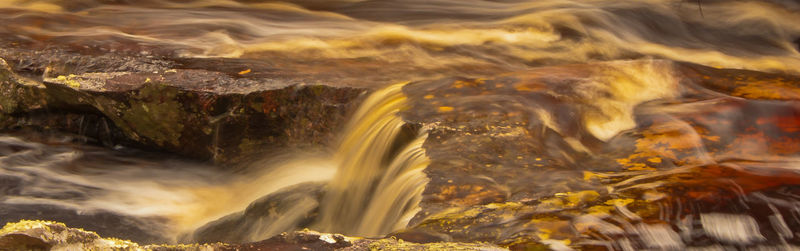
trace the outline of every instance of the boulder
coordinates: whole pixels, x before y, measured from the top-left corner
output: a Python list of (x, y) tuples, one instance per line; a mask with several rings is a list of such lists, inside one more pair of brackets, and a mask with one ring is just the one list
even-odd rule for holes
[[(189, 157), (230, 163), (255, 153), (288, 146), (325, 145), (335, 137), (331, 134), (339, 128), (348, 113), (359, 101), (366, 88), (338, 83), (308, 82), (296, 76), (259, 75), (257, 71), (266, 72), (267, 68), (247, 68), (250, 61), (227, 61), (186, 64), (180, 65), (177, 58), (170, 61), (127, 56), (101, 55), (96, 57), (60, 51), (38, 51), (3, 49), (0, 54), (0, 127), (5, 132), (23, 129), (52, 130), (84, 135), (97, 143), (111, 146), (121, 144), (176, 153)], [(198, 68), (170, 68), (179, 66), (194, 66)]]
[(307, 227), (312, 223), (318, 213), (319, 203), (324, 192), (325, 183), (304, 183), (288, 187), (263, 197), (250, 204), (244, 211), (231, 214), (209, 223), (197, 229), (192, 235), (189, 242), (206, 243), (220, 242), (229, 243), (243, 243), (263, 240), (281, 233), (297, 230)]

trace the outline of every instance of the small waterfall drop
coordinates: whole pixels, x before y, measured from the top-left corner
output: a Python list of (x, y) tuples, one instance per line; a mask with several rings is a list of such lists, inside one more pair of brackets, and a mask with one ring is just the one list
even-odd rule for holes
[(338, 165), (337, 173), (328, 185), (328, 189), (321, 205), (320, 217), (314, 227), (322, 231), (335, 232), (363, 236), (378, 236), (404, 227), (417, 211), (422, 192), (428, 180), (423, 171), (429, 162), (422, 147), (426, 134), (422, 132), (412, 132), (397, 114), (405, 106), (405, 98), (402, 93), (402, 84), (396, 84), (378, 91), (367, 98), (346, 127), (337, 152), (334, 158)]
[[(336, 149), (322, 164), (336, 167), (336, 173), (325, 183), (300, 183), (279, 191), (274, 191), (255, 201), (243, 212), (235, 213), (211, 222), (196, 230), (193, 236), (195, 242), (248, 242), (266, 239), (282, 232), (297, 230), (306, 227), (314, 230), (366, 237), (377, 237), (404, 228), (415, 214), (420, 210), (419, 206), (428, 178), (423, 172), (429, 161), (422, 146), (428, 134), (423, 131), (417, 130), (406, 124), (397, 114), (405, 107), (406, 98), (402, 92), (403, 83), (399, 83), (377, 91), (367, 98), (344, 127)], [(277, 165), (269, 169), (301, 173), (305, 167), (296, 165)], [(264, 185), (251, 183), (252, 187)], [(301, 154), (296, 161), (305, 158)]]

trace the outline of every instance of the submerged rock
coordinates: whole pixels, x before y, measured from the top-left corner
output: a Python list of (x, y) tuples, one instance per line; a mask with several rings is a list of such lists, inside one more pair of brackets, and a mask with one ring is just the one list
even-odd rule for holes
[[(800, 77), (785, 74), (714, 68), (664, 60), (636, 60), (544, 67), (483, 78), (450, 78), (412, 83), (403, 88), (412, 107), (402, 113), (405, 119), (422, 124), (430, 133), (424, 146), (432, 162), (425, 171), (431, 181), (425, 190), (420, 212), (407, 229), (396, 233), (397, 237), (418, 242), (435, 241), (485, 241), (514, 249), (564, 248), (661, 249), (731, 244), (725, 240), (706, 235), (691, 221), (704, 213), (714, 212), (754, 216), (766, 237), (752, 246), (768, 246), (772, 243), (800, 243), (795, 234), (779, 234), (800, 225), (797, 219), (789, 219), (797, 191), (793, 187), (800, 184), (800, 176), (790, 171), (800, 153), (799, 107), (796, 102), (800, 88)], [(763, 215), (774, 215), (782, 220), (769, 220)]]

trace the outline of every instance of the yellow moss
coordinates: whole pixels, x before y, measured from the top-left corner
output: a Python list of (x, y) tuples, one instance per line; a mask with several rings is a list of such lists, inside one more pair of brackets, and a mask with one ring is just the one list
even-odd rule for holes
[(536, 232), (537, 237), (542, 240), (546, 240), (550, 238), (550, 235), (552, 231), (548, 229), (541, 229)]
[(589, 214), (596, 215), (606, 214), (610, 214), (611, 211), (614, 210), (614, 207), (612, 206), (599, 205), (597, 206), (593, 206), (587, 209), (587, 213)]
[(639, 171), (648, 170), (653, 171), (651, 170), (656, 170), (656, 168), (648, 166), (648, 165), (641, 163), (635, 163), (628, 166), (627, 170), (634, 171)]
[(401, 241), (390, 238), (388, 239), (383, 239), (372, 242), (368, 245), (369, 250), (385, 250), (389, 251), (400, 250), (474, 250), (508, 250), (503, 248), (481, 243), (463, 243), (449, 242), (429, 243), (423, 244)]
[(129, 240), (125, 240), (114, 238), (103, 238), (102, 240), (106, 242), (106, 244), (112, 248), (125, 248), (138, 246), (138, 244), (133, 242)]
[[(41, 240), (52, 245), (53, 250), (217, 250), (227, 245), (222, 243), (204, 244), (155, 245), (141, 246), (135, 242), (114, 238), (102, 238), (94, 232), (85, 230), (78, 228), (69, 228), (65, 224), (51, 221), (31, 220), (21, 220), (21, 221), (7, 223), (0, 231), (0, 236), (12, 233), (22, 233)], [(1, 246), (0, 250), (5, 250)]]
[(454, 82), (452, 86), (454, 88), (460, 88), (464, 87), (467, 83), (464, 81), (458, 80)]
[(597, 191), (591, 190), (584, 191), (572, 192), (563, 193), (559, 193), (555, 194), (557, 198), (561, 198), (565, 201), (560, 204), (567, 207), (575, 207), (580, 204), (594, 201), (601, 195)]
[(11, 233), (24, 231), (37, 228), (49, 229), (49, 225), (60, 225), (66, 227), (64, 224), (50, 221), (34, 220), (22, 220), (18, 222), (10, 222), (5, 225), (0, 231), (0, 235)]
[(76, 80), (75, 79), (77, 76), (73, 74), (71, 74), (68, 76), (61, 75), (56, 78), (56, 79), (62, 82), (68, 86), (75, 89), (80, 88), (80, 83)]
[(611, 199), (613, 200), (609, 200), (604, 203), (605, 205), (616, 206), (625, 206), (636, 201), (633, 199)]
[(475, 217), (481, 213), (481, 208), (476, 207), (465, 210), (461, 210), (460, 208), (451, 208), (440, 213), (430, 218), (438, 221), (439, 220), (452, 220), (472, 218)]
[(654, 163), (661, 163), (662, 161), (662, 159), (658, 157), (651, 157), (653, 158), (649, 158), (648, 161)]
[(524, 205), (518, 202), (506, 202), (504, 203), (492, 203), (485, 205), (485, 208), (491, 209), (508, 208), (512, 209), (516, 209)]
[(449, 112), (454, 110), (454, 107), (446, 106), (442, 106), (438, 108), (438, 111), (443, 112)]
[(18, 222), (7, 223), (0, 231), (0, 236), (7, 234), (14, 233), (25, 232), (36, 229), (41, 229), (41, 232), (36, 231), (39, 235), (31, 237), (40, 238), (44, 241), (49, 242), (54, 241), (59, 244), (71, 244), (73, 236), (82, 236), (81, 233), (88, 234), (89, 237), (80, 237), (85, 239), (76, 240), (82, 242), (83, 248), (99, 248), (103, 249), (112, 248), (129, 248), (138, 247), (138, 244), (128, 240), (123, 240), (115, 238), (102, 238), (94, 232), (78, 228), (68, 228), (65, 224), (51, 221), (33, 220), (22, 220)]
[(584, 177), (583, 176), (584, 181), (590, 181), (596, 179), (600, 180), (603, 179), (608, 178), (608, 176), (603, 174), (588, 171), (584, 171), (583, 173)]

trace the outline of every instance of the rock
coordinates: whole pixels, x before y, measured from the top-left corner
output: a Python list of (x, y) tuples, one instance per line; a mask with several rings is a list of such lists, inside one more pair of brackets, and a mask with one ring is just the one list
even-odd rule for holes
[(191, 238), (190, 242), (205, 243), (221, 242), (228, 243), (243, 243), (263, 240), (283, 232), (289, 232), (307, 227), (315, 219), (318, 212), (319, 202), (324, 192), (325, 183), (304, 183), (282, 189), (259, 199), (249, 205), (244, 211), (231, 214), (209, 223), (197, 229)]
[(707, 89), (728, 95), (753, 100), (782, 100), (787, 101), (796, 100), (800, 100), (800, 76), (777, 73), (770, 73), (747, 70), (735, 69), (719, 69), (696, 64), (681, 62), (677, 62), (676, 69), (684, 76), (686, 80)]
[(358, 243), (363, 242), (363, 239), (352, 238), (337, 234), (331, 234), (323, 233), (307, 230), (284, 233), (268, 239), (261, 241), (242, 244), (238, 246), (239, 250), (273, 250), (277, 251), (282, 250), (339, 250), (352, 247)]
[(284, 233), (269, 239), (261, 241), (236, 245), (219, 243), (207, 244), (153, 245), (140, 245), (130, 241), (115, 239), (103, 238), (92, 232), (68, 227), (62, 223), (42, 221), (22, 221), (6, 224), (0, 231), (0, 248), (15, 250), (131, 250), (178, 251), (209, 250), (259, 250), (263, 251), (276, 250), (506, 250), (496, 246), (480, 243), (432, 243), (426, 244), (412, 243), (392, 238), (384, 239), (368, 239), (354, 238), (336, 234), (321, 233), (307, 230)]
[[(681, 240), (686, 242), (648, 243), (650, 233), (657, 232), (672, 236), (666, 229), (681, 228), (680, 222), (668, 220), (670, 227), (637, 224), (658, 222), (659, 213), (696, 216), (703, 210), (751, 215), (768, 215), (764, 202), (736, 192), (773, 194), (800, 184), (797, 175), (786, 170), (800, 149), (798, 125), (800, 110), (795, 102), (775, 102), (797, 100), (800, 78), (787, 74), (716, 68), (662, 60), (638, 60), (544, 67), (499, 75), (491, 78), (449, 78), (411, 83), (404, 88), (411, 107), (402, 114), (405, 119), (429, 130), (424, 146), (432, 162), (425, 171), (431, 180), (425, 190), (420, 212), (412, 221), (408, 229), (393, 235), (413, 242), (446, 241), (466, 242), (483, 241), (514, 249), (530, 249), (566, 247), (581, 249), (608, 247), (624, 250), (629, 245), (634, 248), (674, 247), (705, 244), (716, 240)], [(635, 236), (626, 241), (610, 243), (593, 237), (589, 231), (613, 231), (601, 234), (613, 240), (618, 235)], [(778, 211), (789, 210), (790, 200), (777, 195), (769, 200)], [(658, 205), (674, 208), (692, 204), (694, 208), (680, 213), (662, 212)], [(761, 171), (736, 171), (737, 164)], [(776, 175), (767, 182), (758, 172)], [(740, 207), (729, 204), (741, 200), (749, 205)], [(772, 231), (773, 244), (783, 239)], [(761, 160), (771, 164), (749, 162), (740, 160)], [(719, 183), (732, 181), (739, 188)], [(730, 166), (713, 164), (734, 161)], [(796, 219), (784, 224), (800, 224)], [(765, 226), (761, 229), (780, 229), (776, 227)], [(770, 222), (764, 217), (758, 222)]]
[(154, 245), (142, 246), (136, 243), (129, 241), (110, 238), (103, 238), (93, 232), (80, 229), (70, 228), (62, 223), (47, 221), (34, 221), (24, 220), (19, 222), (6, 224), (0, 231), (0, 245), (3, 249), (20, 250), (213, 250), (224, 249), (227, 245), (218, 243), (214, 244), (196, 245), (180, 245), (176, 246), (162, 245)]
[[(418, 243), (449, 241), (454, 242), (486, 242), (515, 250), (571, 248), (575, 250), (610, 249), (621, 249), (625, 247), (636, 249), (677, 249), (730, 244), (732, 236), (739, 236), (751, 247), (767, 247), (776, 243), (800, 244), (800, 238), (786, 231), (800, 226), (800, 221), (781, 215), (792, 210), (794, 198), (786, 197), (788, 191), (792, 197), (800, 193), (793, 188), (800, 180), (800, 176), (786, 172), (781, 179), (774, 180), (758, 174), (739, 171), (735, 167), (705, 166), (687, 170), (641, 183), (624, 184), (620, 186), (609, 185), (611, 192), (590, 190), (560, 193), (534, 201), (523, 203), (515, 202), (495, 203), (450, 209), (426, 218), (417, 224), (390, 236)], [(730, 187), (731, 182), (719, 176), (743, 180), (754, 180), (752, 184), (743, 181), (745, 192), (758, 186), (759, 192), (742, 194), (735, 188)], [(730, 218), (730, 222), (716, 222), (711, 226), (696, 223), (710, 212)], [(733, 226), (726, 229), (725, 234), (719, 234), (719, 226)], [(666, 221), (665, 216), (680, 219)]]
[(799, 50), (800, 52), (800, 37), (797, 38), (793, 41), (798, 52)]
[[(795, 143), (780, 139), (798, 137), (791, 124), (798, 108), (792, 104), (761, 101), (766, 100), (794, 100), (800, 97), (800, 78), (792, 75), (728, 69), (719, 69), (686, 63), (661, 60), (638, 60), (544, 67), (499, 75), (492, 78), (449, 78), (411, 83), (403, 88), (412, 107), (402, 113), (404, 119), (430, 130), (424, 147), (432, 162), (425, 171), (431, 179), (426, 191), (425, 208), (476, 205), (498, 202), (534, 200), (563, 191), (593, 190), (598, 188), (583, 181), (583, 171), (603, 172), (630, 169), (633, 163), (648, 163), (646, 158), (622, 163), (617, 161), (636, 153), (637, 145), (650, 126), (656, 127), (664, 123), (657, 116), (670, 115), (703, 126), (707, 132), (702, 137), (721, 137), (721, 142), (706, 142), (711, 148), (720, 145), (732, 146), (738, 135), (726, 136), (725, 132), (747, 134), (747, 124), (758, 120), (757, 131), (771, 131), (765, 135), (770, 142), (775, 142), (773, 152), (788, 151)], [(698, 110), (688, 107), (686, 112), (659, 112), (682, 99), (716, 99), (716, 103), (697, 102)], [(735, 124), (722, 128), (724, 116), (733, 116), (731, 110), (737, 111)], [(787, 128), (768, 127), (766, 121), (772, 121)], [(672, 168), (668, 161), (660, 161), (658, 168)], [(712, 114), (712, 110), (720, 110), (719, 114)]]
[(166, 224), (164, 219), (150, 219), (139, 217), (129, 216), (118, 213), (103, 211), (84, 211), (56, 205), (22, 205), (0, 202), (0, 219), (4, 222), (12, 222), (21, 221), (25, 219), (44, 219), (66, 223), (74, 226), (77, 225), (87, 229), (91, 229), (106, 236), (126, 236), (126, 239), (130, 239), (142, 244), (159, 243), (167, 243), (173, 240), (158, 233), (158, 229), (164, 229)]
[[(85, 135), (99, 143), (111, 146), (121, 144), (172, 152), (193, 158), (208, 159), (218, 162), (234, 162), (254, 153), (287, 146), (317, 145), (325, 144), (333, 139), (332, 132), (339, 128), (347, 113), (359, 101), (366, 88), (319, 82), (311, 84), (291, 77), (259, 76), (200, 69), (172, 69), (178, 59), (171, 61), (108, 54), (96, 58), (79, 54), (56, 51), (4, 50), (0, 54), (0, 129), (5, 131), (30, 128), (61, 131)], [(217, 64), (217, 68), (230, 70), (248, 65), (234, 65)], [(53, 56), (52, 61), (45, 61), (44, 56)], [(211, 62), (201, 65), (210, 68)]]

